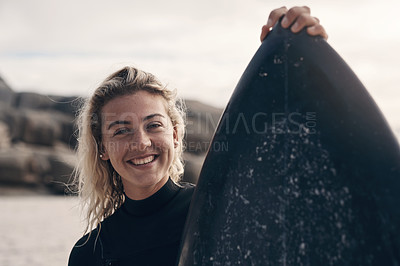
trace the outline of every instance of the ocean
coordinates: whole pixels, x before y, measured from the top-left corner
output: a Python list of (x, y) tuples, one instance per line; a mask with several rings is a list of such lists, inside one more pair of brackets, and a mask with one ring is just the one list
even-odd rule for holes
[(83, 234), (84, 225), (81, 221), (78, 205), (78, 198), (74, 197), (54, 196), (0, 196), (0, 211), (1, 215), (0, 222), (0, 266), (50, 266), (67, 265), (69, 254), (74, 244)]

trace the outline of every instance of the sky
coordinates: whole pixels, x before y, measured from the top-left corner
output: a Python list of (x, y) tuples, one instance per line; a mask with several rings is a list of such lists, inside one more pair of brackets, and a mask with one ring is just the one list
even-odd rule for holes
[(400, 23), (397, 12), (400, 7), (399, 0), (383, 0), (379, 1), (357, 0), (268, 1), (264, 0), (148, 0), (144, 1), (132, 0), (0, 0), (0, 75), (15, 91), (30, 91), (48, 94), (89, 96), (107, 75), (125, 65), (133, 65), (154, 74), (170, 87), (177, 89), (181, 97), (198, 100), (218, 107), (225, 107), (241, 75), (260, 44), (259, 37), (262, 25), (266, 23), (270, 10), (282, 6), (308, 5), (311, 9), (312, 15), (318, 17), (329, 35), (328, 43), (337, 51), (359, 77), (382, 111), (395, 133), (400, 137), (400, 52)]

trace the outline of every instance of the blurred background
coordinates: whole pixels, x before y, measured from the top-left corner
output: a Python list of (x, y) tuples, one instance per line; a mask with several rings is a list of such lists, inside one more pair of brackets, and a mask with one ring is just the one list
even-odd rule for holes
[(208, 144), (218, 119), (241, 75), (260, 44), (259, 36), (271, 10), (283, 6), (308, 5), (329, 34), (328, 42), (346, 61), (364, 84), (384, 114), (396, 136), (400, 137), (400, 93), (398, 88), (400, 68), (400, 22), (396, 15), (400, 4), (397, 0), (367, 1), (321, 0), (317, 1), (207, 0), (199, 1), (185, 0), (149, 0), (145, 1), (129, 0), (106, 1), (102, 0), (69, 1), (47, 0), (0, 0), (0, 212), (2, 217), (0, 224), (0, 265), (65, 265), (72, 246), (83, 233), (83, 224), (79, 215), (78, 200), (74, 197), (65, 195), (65, 187), (62, 183), (68, 182), (74, 163), (73, 120), (82, 97), (87, 97), (106, 76), (125, 65), (133, 65), (156, 75), (171, 88), (177, 88), (179, 95), (185, 99), (189, 110), (188, 123), (189, 141), (199, 143), (185, 154), (188, 181), (197, 176)]

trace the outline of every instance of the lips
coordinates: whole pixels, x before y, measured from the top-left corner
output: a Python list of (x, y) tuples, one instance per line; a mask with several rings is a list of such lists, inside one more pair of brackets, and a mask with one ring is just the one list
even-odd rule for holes
[(136, 166), (139, 166), (148, 164), (152, 162), (159, 157), (157, 156), (159, 155), (149, 155), (147, 156), (138, 158), (134, 158), (128, 161), (131, 165), (132, 164)]

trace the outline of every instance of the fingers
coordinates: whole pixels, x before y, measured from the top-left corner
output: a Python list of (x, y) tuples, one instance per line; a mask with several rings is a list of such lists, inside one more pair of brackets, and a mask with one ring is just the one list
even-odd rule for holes
[(267, 23), (262, 28), (261, 37), (260, 35), (260, 39), (262, 42), (271, 30), (272, 27), (274, 26), (281, 16), (283, 16), (288, 11), (286, 7), (284, 5), (283, 7), (273, 10), (270, 14)]
[(322, 36), (326, 41), (328, 38), (328, 36), (325, 30), (322, 25), (318, 24), (307, 28), (307, 33), (312, 36)]
[[(314, 17), (312, 17), (308, 14), (303, 13), (299, 15), (291, 27), (291, 31), (294, 33), (297, 33), (303, 29), (303, 28), (313, 26), (319, 23), (318, 22)], [(283, 25), (283, 20), (282, 23)]]
[(266, 25), (271, 27), (274, 26), (279, 19), (288, 12), (288, 10), (284, 5), (283, 7), (273, 10), (270, 14)]
[(295, 22), (300, 16), (304, 16), (303, 20), (304, 19), (307, 17), (310, 17), (310, 10), (308, 7), (304, 6), (305, 7), (294, 7), (287, 11), (281, 23), (281, 24), (283, 28), (287, 28)]
[(281, 24), (283, 28), (290, 28), (293, 33), (299, 33), (302, 29), (306, 28), (309, 35), (315, 36), (320, 35), (325, 39), (329, 38), (324, 28), (320, 24), (319, 19), (311, 16), (310, 12), (310, 8), (306, 6), (301, 7), (294, 7), (288, 10), (285, 6), (274, 10), (270, 13), (267, 24), (262, 27), (262, 31), (260, 37), (261, 41), (266, 37), (280, 17), (284, 16), (282, 20)]

